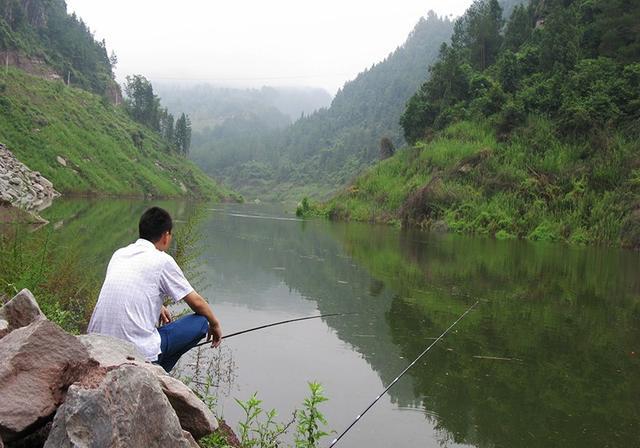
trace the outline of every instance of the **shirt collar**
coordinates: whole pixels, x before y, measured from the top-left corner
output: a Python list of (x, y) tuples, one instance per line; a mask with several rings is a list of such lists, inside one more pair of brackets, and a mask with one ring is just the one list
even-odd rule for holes
[(139, 238), (135, 243), (136, 245), (140, 245), (145, 247), (148, 248), (152, 248), (156, 249), (155, 245), (151, 242), (145, 239), (141, 238)]

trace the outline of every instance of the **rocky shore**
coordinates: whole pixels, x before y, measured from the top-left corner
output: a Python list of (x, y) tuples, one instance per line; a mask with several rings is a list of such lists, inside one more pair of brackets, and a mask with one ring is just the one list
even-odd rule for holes
[(36, 218), (38, 212), (49, 206), (55, 197), (60, 195), (54, 188), (52, 183), (41, 175), (39, 172), (30, 170), (27, 166), (20, 162), (6, 146), (0, 143), (0, 205), (10, 205), (32, 214)]
[(196, 440), (217, 430), (218, 422), (206, 405), (182, 382), (170, 376), (159, 366), (146, 362), (130, 343), (104, 336), (94, 335), (73, 336), (67, 333), (44, 316), (32, 294), (25, 288), (0, 309), (0, 447), (168, 447), (198, 447)]

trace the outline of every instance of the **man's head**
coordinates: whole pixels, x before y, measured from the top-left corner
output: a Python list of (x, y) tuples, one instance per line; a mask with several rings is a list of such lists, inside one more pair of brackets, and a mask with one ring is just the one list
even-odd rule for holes
[(153, 243), (160, 250), (167, 250), (170, 244), (172, 228), (172, 221), (171, 217), (167, 211), (158, 207), (152, 207), (144, 212), (139, 221), (139, 237)]

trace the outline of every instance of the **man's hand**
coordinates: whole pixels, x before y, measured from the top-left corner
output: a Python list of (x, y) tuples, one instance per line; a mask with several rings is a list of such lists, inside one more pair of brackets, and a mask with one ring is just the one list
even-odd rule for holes
[(207, 342), (211, 341), (212, 345), (214, 348), (219, 346), (222, 339), (222, 330), (219, 322), (208, 303), (196, 291), (191, 291), (188, 295), (183, 298), (184, 300), (194, 312), (207, 318), (209, 325), (207, 335)]
[(163, 325), (170, 323), (172, 320), (169, 310), (163, 305), (161, 309), (160, 316), (160, 324)]
[(214, 324), (213, 326), (210, 322), (207, 337), (207, 342), (212, 341), (212, 347), (215, 348), (219, 346), (221, 342), (222, 336), (222, 331), (221, 327), (219, 323)]

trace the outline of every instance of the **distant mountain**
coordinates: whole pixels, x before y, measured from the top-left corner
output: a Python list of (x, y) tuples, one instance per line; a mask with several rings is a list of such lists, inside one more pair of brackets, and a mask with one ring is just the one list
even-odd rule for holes
[(336, 95), (330, 107), (300, 118), (284, 130), (259, 133), (260, 126), (252, 126), (250, 135), (238, 130), (239, 140), (227, 139), (222, 143), (216, 138), (206, 141), (194, 141), (192, 152), (193, 159), (206, 170), (246, 193), (280, 199), (298, 195), (301, 188), (316, 185), (308, 194), (317, 194), (343, 184), (376, 158), (380, 139), (387, 136), (397, 145), (404, 143), (398, 122), (406, 102), (428, 76), (428, 67), (437, 58), (441, 44), (449, 40), (454, 23), (431, 12), (424, 18), (420, 19), (406, 41), (384, 60), (361, 73), (352, 81), (348, 82)]
[(194, 131), (203, 131), (224, 125), (225, 121), (238, 119), (240, 117), (254, 117), (263, 122), (267, 128), (280, 128), (288, 125), (299, 118), (303, 114), (307, 115), (330, 104), (331, 100), (330, 94), (321, 88), (289, 87), (263, 87), (259, 89), (240, 89), (220, 87), (204, 84), (189, 86), (174, 83), (154, 82), (154, 88), (164, 104), (173, 112), (184, 112), (190, 115)]

